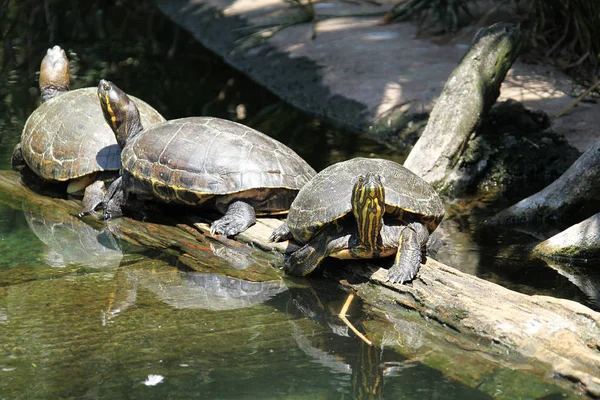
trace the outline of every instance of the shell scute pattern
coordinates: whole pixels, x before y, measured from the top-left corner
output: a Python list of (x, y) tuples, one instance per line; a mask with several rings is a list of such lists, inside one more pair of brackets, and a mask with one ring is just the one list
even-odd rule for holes
[(408, 211), (425, 223), (431, 232), (436, 227), (444, 213), (443, 205), (434, 189), (426, 182), (404, 167), (394, 162), (380, 159), (357, 158), (335, 164), (321, 171), (318, 175), (305, 185), (293, 202), (288, 216), (289, 226), (294, 237), (299, 241), (306, 242), (324, 225), (344, 216), (352, 210), (351, 197), (352, 188), (358, 177), (369, 171), (376, 171), (380, 176), (385, 188), (385, 194), (386, 212), (398, 210)]
[(185, 190), (196, 193), (199, 197), (241, 192), (254, 188), (284, 188), (297, 190), (316, 173), (298, 155), (284, 145), (261, 133), (243, 125), (230, 121), (205, 117), (189, 117), (170, 121), (146, 130), (131, 139), (124, 148), (122, 159), (124, 168), (131, 172), (138, 180), (155, 180), (178, 191)]
[[(23, 130), (21, 143), (26, 163), (42, 178), (50, 180), (64, 181), (100, 171), (109, 170), (117, 170), (121, 167), (120, 152), (114, 134), (105, 121), (97, 96), (95, 88), (84, 88), (63, 93), (39, 106), (29, 117)], [(133, 99), (140, 110), (142, 121), (150, 126), (165, 120), (157, 112), (144, 102), (134, 97)]]

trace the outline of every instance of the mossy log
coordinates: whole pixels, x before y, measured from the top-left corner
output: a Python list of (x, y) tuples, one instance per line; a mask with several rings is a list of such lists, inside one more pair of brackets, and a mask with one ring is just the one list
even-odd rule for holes
[(600, 213), (597, 213), (592, 216), (577, 224), (576, 224), (565, 230), (538, 244), (534, 249), (534, 253), (550, 258), (583, 260), (600, 258)]
[(524, 199), (510, 207), (500, 212), (488, 221), (490, 224), (503, 225), (519, 225), (551, 220), (562, 220), (580, 217), (587, 212), (584, 218), (595, 212), (589, 212), (590, 209), (597, 211), (598, 201), (600, 197), (600, 140), (580, 156), (567, 171), (555, 181), (540, 191)]
[[(558, 376), (568, 378), (554, 382), (572, 390), (580, 390), (572, 382), (580, 383), (588, 394), (600, 397), (600, 314), (578, 303), (544, 296), (530, 296), (517, 293), (428, 259), (413, 282), (405, 285), (385, 283), (385, 270), (363, 262), (346, 263), (344, 268), (326, 268), (327, 274), (358, 294), (369, 307), (378, 310), (392, 320), (402, 320), (408, 313), (428, 331), (435, 330), (442, 338), (450, 332), (461, 339), (468, 348), (476, 349), (477, 356), (497, 365), (529, 368), (527, 359), (542, 362), (545, 368), (532, 373), (547, 379), (550, 368)], [(276, 267), (282, 263), (281, 251), (295, 250), (294, 244), (283, 244), (277, 249), (267, 242), (270, 227), (278, 223), (273, 220), (258, 224), (247, 232), (241, 239), (251, 242), (252, 247), (224, 237), (212, 237), (183, 222), (175, 225), (142, 222), (127, 218), (120, 218), (107, 226), (114, 235), (128, 242), (168, 252), (189, 268), (205, 272), (219, 273), (252, 281), (264, 281), (281, 279), (281, 274)], [(78, 201), (57, 199), (40, 195), (23, 186), (17, 174), (11, 171), (0, 171), (0, 202), (15, 208), (37, 208), (76, 215), (81, 207)], [(375, 344), (382, 345), (385, 339), (367, 325), (367, 334), (373, 335)], [(247, 260), (242, 268), (237, 268), (233, 260)], [(103, 224), (90, 216), (86, 221), (97, 226)], [(442, 357), (443, 347), (434, 352), (437, 358)], [(465, 372), (453, 371), (454, 376), (464, 376)], [(219, 249), (232, 253), (226, 255), (220, 254)], [(466, 369), (461, 365), (454, 365), (454, 369)], [(275, 250), (266, 252), (256, 247)], [(203, 231), (208, 225), (200, 225)]]
[(404, 164), (408, 168), (439, 189), (454, 194), (459, 194), (475, 177), (480, 168), (468, 155), (470, 143), (478, 133), (477, 130), (482, 120), (499, 96), (501, 84), (519, 52), (521, 45), (520, 34), (517, 28), (510, 24), (495, 24), (478, 32), (470, 48), (450, 76), (430, 115), (426, 128), (409, 155)]

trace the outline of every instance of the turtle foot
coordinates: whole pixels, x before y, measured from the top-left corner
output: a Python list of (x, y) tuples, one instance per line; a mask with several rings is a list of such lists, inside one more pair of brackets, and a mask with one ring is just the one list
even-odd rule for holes
[(92, 214), (97, 207), (102, 203), (107, 191), (104, 182), (100, 180), (98, 180), (85, 188), (84, 196), (82, 202), (82, 209), (78, 215), (80, 218), (88, 214)]
[(286, 223), (285, 222), (278, 227), (278, 228), (273, 231), (268, 240), (271, 242), (279, 242), (292, 239), (292, 235)]
[(244, 231), (250, 227), (253, 223), (248, 224), (232, 216), (226, 215), (220, 219), (213, 222), (211, 226), (210, 232), (212, 235), (216, 234), (228, 236), (234, 236)]
[(398, 283), (402, 284), (406, 282), (412, 281), (416, 276), (419, 269), (418, 262), (416, 268), (407, 267), (409, 268), (400, 268), (399, 266), (395, 266), (389, 269), (388, 272), (386, 281), (393, 283)]
[(233, 236), (245, 231), (256, 222), (255, 212), (253, 207), (249, 204), (242, 201), (235, 201), (229, 205), (225, 214), (223, 217), (217, 220), (212, 223), (210, 233), (214, 235), (215, 233), (227, 236)]

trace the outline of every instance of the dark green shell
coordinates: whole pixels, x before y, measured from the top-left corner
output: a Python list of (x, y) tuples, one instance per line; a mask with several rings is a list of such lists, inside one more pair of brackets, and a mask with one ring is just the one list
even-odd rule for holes
[[(40, 105), (29, 117), (23, 130), (21, 140), (23, 156), (28, 166), (39, 176), (49, 181), (65, 181), (101, 171), (120, 169), (120, 152), (113, 131), (105, 121), (95, 88), (84, 88), (63, 93)], [(139, 108), (142, 122), (148, 126), (166, 121), (159, 113), (146, 103), (132, 96), (133, 100)]]
[[(251, 199), (261, 196), (269, 197), (276, 193), (285, 197), (285, 212), (300, 188), (315, 175), (315, 171), (293, 151), (281, 143), (247, 126), (223, 119), (206, 117), (189, 117), (166, 122), (147, 129), (129, 139), (122, 152), (122, 159), (125, 183), (129, 191), (141, 195), (151, 195), (163, 201), (196, 205), (216, 195), (243, 193)], [(270, 211), (268, 204), (262, 210)]]
[(376, 172), (380, 176), (385, 189), (386, 212), (401, 220), (405, 212), (426, 225), (430, 232), (435, 229), (443, 217), (444, 213), (444, 207), (439, 197), (433, 188), (425, 181), (401, 165), (389, 160), (365, 158), (356, 158), (335, 164), (323, 170), (304, 186), (292, 204), (287, 219), (287, 224), (295, 239), (304, 243), (310, 240), (313, 234), (323, 226), (344, 216), (352, 210), (351, 201), (352, 189), (358, 177), (370, 171)]

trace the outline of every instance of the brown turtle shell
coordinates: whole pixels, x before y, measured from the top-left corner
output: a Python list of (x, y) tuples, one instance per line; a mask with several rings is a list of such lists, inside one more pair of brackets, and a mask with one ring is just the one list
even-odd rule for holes
[(337, 163), (328, 167), (322, 171), (303, 187), (292, 204), (287, 219), (287, 225), (296, 240), (305, 243), (323, 226), (344, 216), (352, 211), (351, 196), (353, 187), (358, 177), (370, 171), (376, 172), (380, 176), (385, 189), (386, 215), (401, 220), (410, 214), (411, 218), (423, 223), (431, 233), (442, 219), (444, 214), (444, 207), (438, 195), (431, 185), (403, 166), (393, 161), (371, 158), (355, 158), (350, 160)]
[(122, 153), (122, 159), (125, 184), (130, 191), (139, 195), (151, 195), (163, 201), (197, 205), (215, 196), (233, 194), (255, 201), (260, 197), (267, 200), (256, 210), (266, 212), (287, 211), (298, 190), (316, 174), (313, 168), (290, 148), (262, 133), (244, 125), (224, 119), (207, 117), (189, 117), (170, 121), (151, 127), (128, 139)]
[[(106, 122), (94, 87), (74, 90), (63, 93), (40, 105), (29, 117), (23, 130), (21, 141), (23, 156), (28, 166), (39, 176), (50, 181), (65, 181), (81, 177), (95, 172), (121, 169), (120, 152), (114, 133)], [(143, 101), (131, 96), (140, 111), (141, 121), (147, 126), (166, 121), (156, 110)]]

